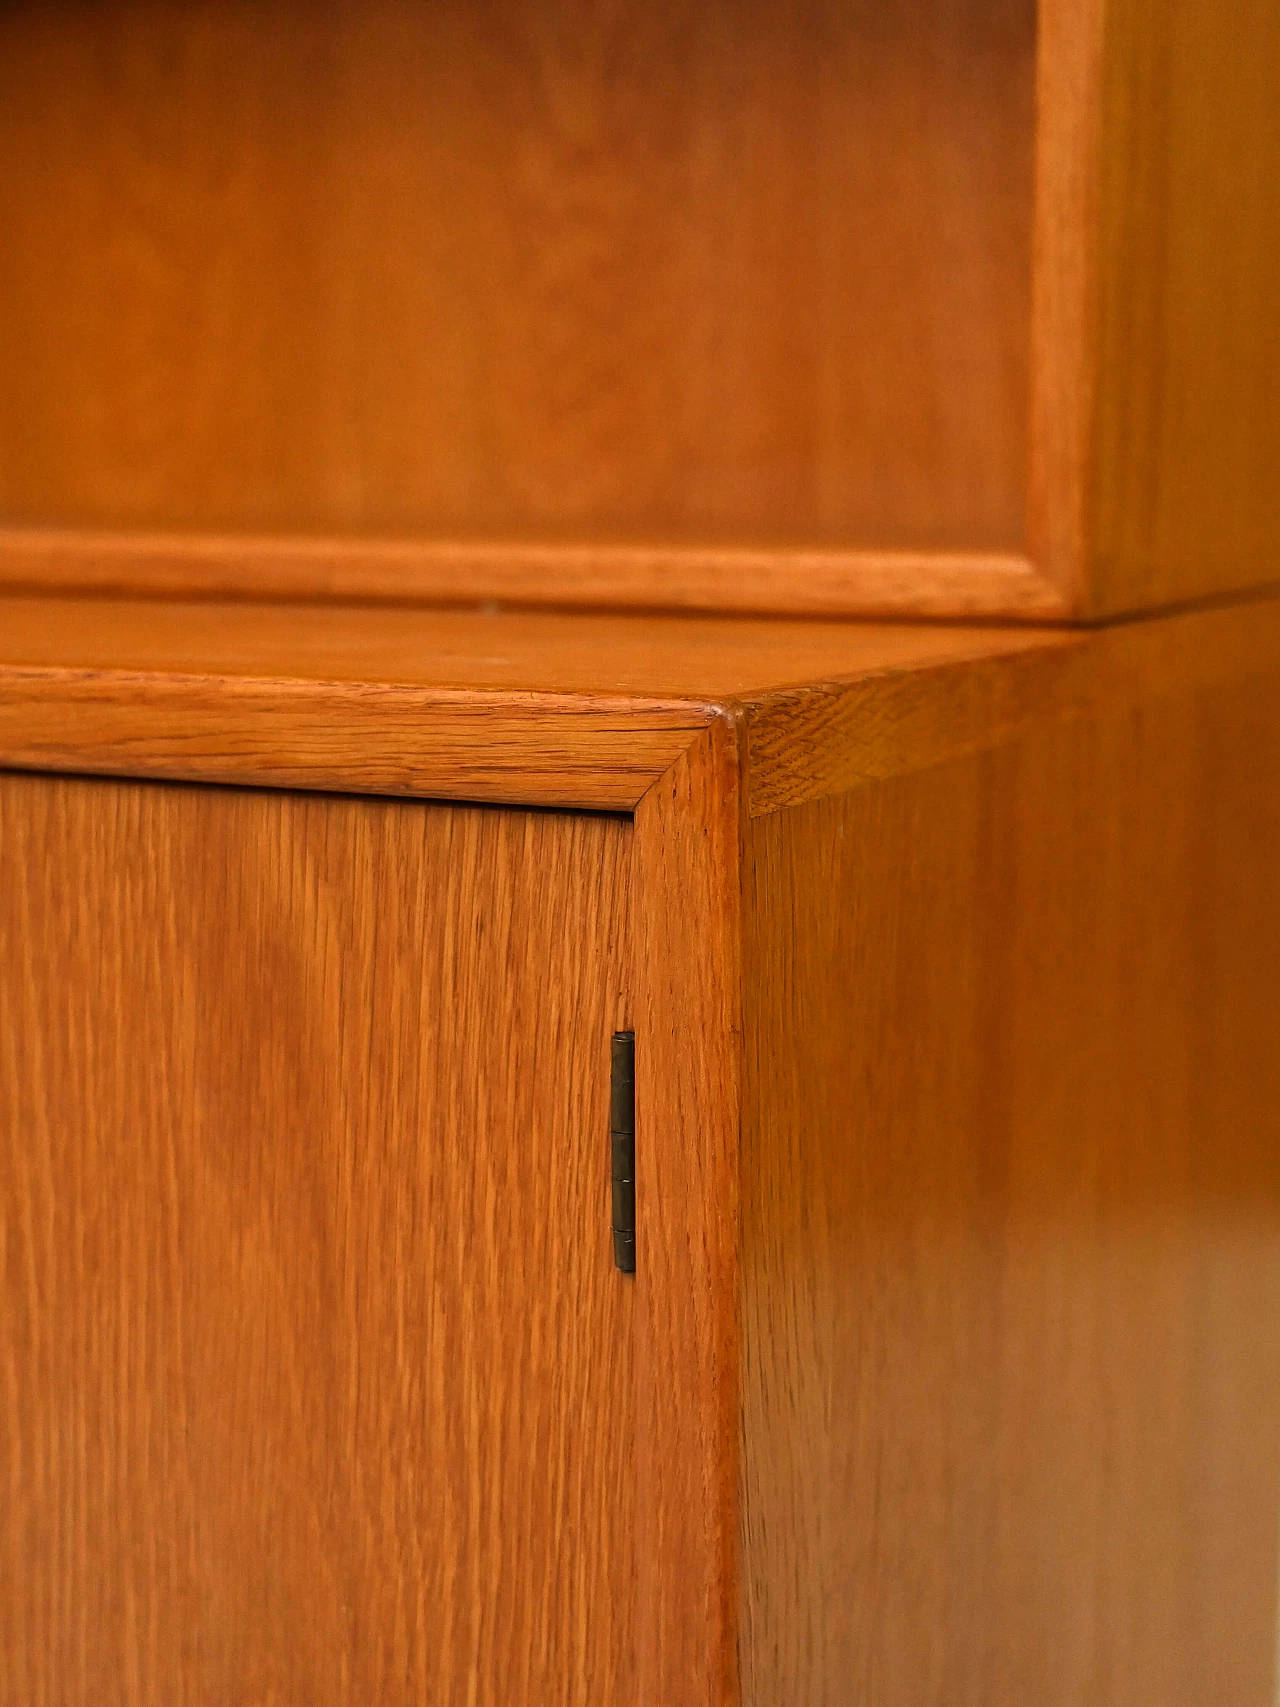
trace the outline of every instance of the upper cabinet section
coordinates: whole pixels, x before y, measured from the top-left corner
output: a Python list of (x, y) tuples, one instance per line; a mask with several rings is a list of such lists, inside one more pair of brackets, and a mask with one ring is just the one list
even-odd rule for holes
[(1280, 484), (1280, 27), (1274, 2), (1033, 0), (364, 0), (22, 4), (0, 6), (0, 579), (22, 583), (804, 611), (1083, 616), (1179, 602), (1280, 579), (1276, 489)]

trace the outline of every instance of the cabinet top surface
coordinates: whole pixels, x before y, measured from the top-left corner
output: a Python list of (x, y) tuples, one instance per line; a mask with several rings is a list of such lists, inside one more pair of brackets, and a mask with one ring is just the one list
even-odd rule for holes
[(14, 596), (0, 598), (0, 766), (629, 811), (710, 722), (735, 721), (750, 809), (761, 811), (1010, 738), (1027, 721), (1071, 710), (1101, 694), (1158, 692), (1164, 680), (1274, 662), (1280, 642), (1280, 601), (1268, 601), (1097, 631), (784, 620), (568, 614), (336, 605), (223, 603)]
[(381, 606), (113, 600), (100, 597), (0, 597), (0, 668), (69, 670), (370, 687), (389, 686), (491, 695), (509, 693), (689, 702), (707, 705), (894, 670), (1064, 643), (1061, 630), (804, 620), (589, 614)]

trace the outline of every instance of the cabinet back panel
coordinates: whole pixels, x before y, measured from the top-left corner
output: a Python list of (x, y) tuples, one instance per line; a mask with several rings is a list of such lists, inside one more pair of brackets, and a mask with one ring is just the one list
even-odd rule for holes
[(612, 819), (7, 775), (0, 798), (0, 1698), (33, 1707), (208, 1703), (595, 1703), (627, 1700), (631, 1513), (629, 1420), (631, 1288), (614, 1270), (608, 1229), (607, 1036), (616, 1023), (628, 902), (629, 826)]
[(694, 7), (634, 0), (374, 0), (369, 4), (33, 4), (0, 7), (0, 303), (0, 518), (17, 524), (340, 533), (482, 539), (1018, 550), (1024, 531), (1035, 24), (1032, 0), (712, 0)]

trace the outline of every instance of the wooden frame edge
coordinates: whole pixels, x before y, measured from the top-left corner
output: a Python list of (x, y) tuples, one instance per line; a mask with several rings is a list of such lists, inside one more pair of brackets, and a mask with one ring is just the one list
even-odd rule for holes
[(1225, 677), (1275, 671), (1280, 651), (1280, 596), (1188, 610), (1132, 622), (1027, 635), (1025, 645), (1015, 650), (920, 667), (883, 671), (838, 684), (760, 695), (744, 707), (747, 753), (746, 801), (751, 818), (1001, 745), (1048, 721), (1085, 715), (1102, 703), (1135, 705), (1158, 697), (1171, 686), (1208, 688)]
[(739, 1702), (741, 1382), (739, 1155), (742, 1111), (742, 726), (737, 709), (723, 708), (637, 807), (633, 962), (636, 1026), (637, 1141), (637, 1707), (736, 1707)]
[(595, 810), (632, 811), (655, 781), (678, 759), (716, 713), (695, 702), (527, 692), (428, 689), (390, 684), (340, 683), (10, 665), (0, 668), (0, 767), (16, 769)]
[(13, 592), (76, 592), (135, 596), (275, 600), (340, 600), (447, 605), (495, 602), (512, 605), (734, 612), (753, 615), (975, 618), (1044, 622), (1068, 615), (1061, 593), (1025, 556), (1014, 553), (860, 551), (782, 547), (767, 548), (268, 538), (0, 528), (0, 588)]
[(1094, 428), (1097, 339), (1101, 142), (1106, 0), (1039, 0), (1037, 45), (1027, 528), (1029, 557), (1040, 577), (1056, 591), (1065, 612), (1080, 617), (1089, 612), (1089, 492), (1091, 447)]

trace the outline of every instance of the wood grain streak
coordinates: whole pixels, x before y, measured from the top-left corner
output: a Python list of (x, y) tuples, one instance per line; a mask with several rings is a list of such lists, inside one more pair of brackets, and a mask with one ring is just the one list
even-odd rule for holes
[(737, 726), (725, 717), (712, 725), (643, 800), (636, 814), (637, 1217), (636, 1426), (638, 1486), (643, 1488), (636, 1515), (638, 1691), (641, 1707), (728, 1707), (737, 1702), (739, 1382), (738, 1177), (741, 1027), (741, 925), (739, 747)]
[(1001, 1707), (1202, 1707), (1207, 1701), (1269, 1707), (1274, 1687), (1277, 1500), (1280, 1490), (1280, 847), (1278, 649), (1270, 674), (1183, 683), (1012, 732), (999, 745), (752, 821), (748, 838), (743, 1173), (744, 1590), (743, 1701), (754, 1707), (945, 1707), (959, 1701)]
[(630, 1702), (633, 1673), (632, 1292), (614, 1271), (608, 1234), (607, 1043), (625, 981), (631, 828), (620, 820), (9, 775), (0, 786), (0, 1697), (23, 1707), (177, 1707), (208, 1704)]

